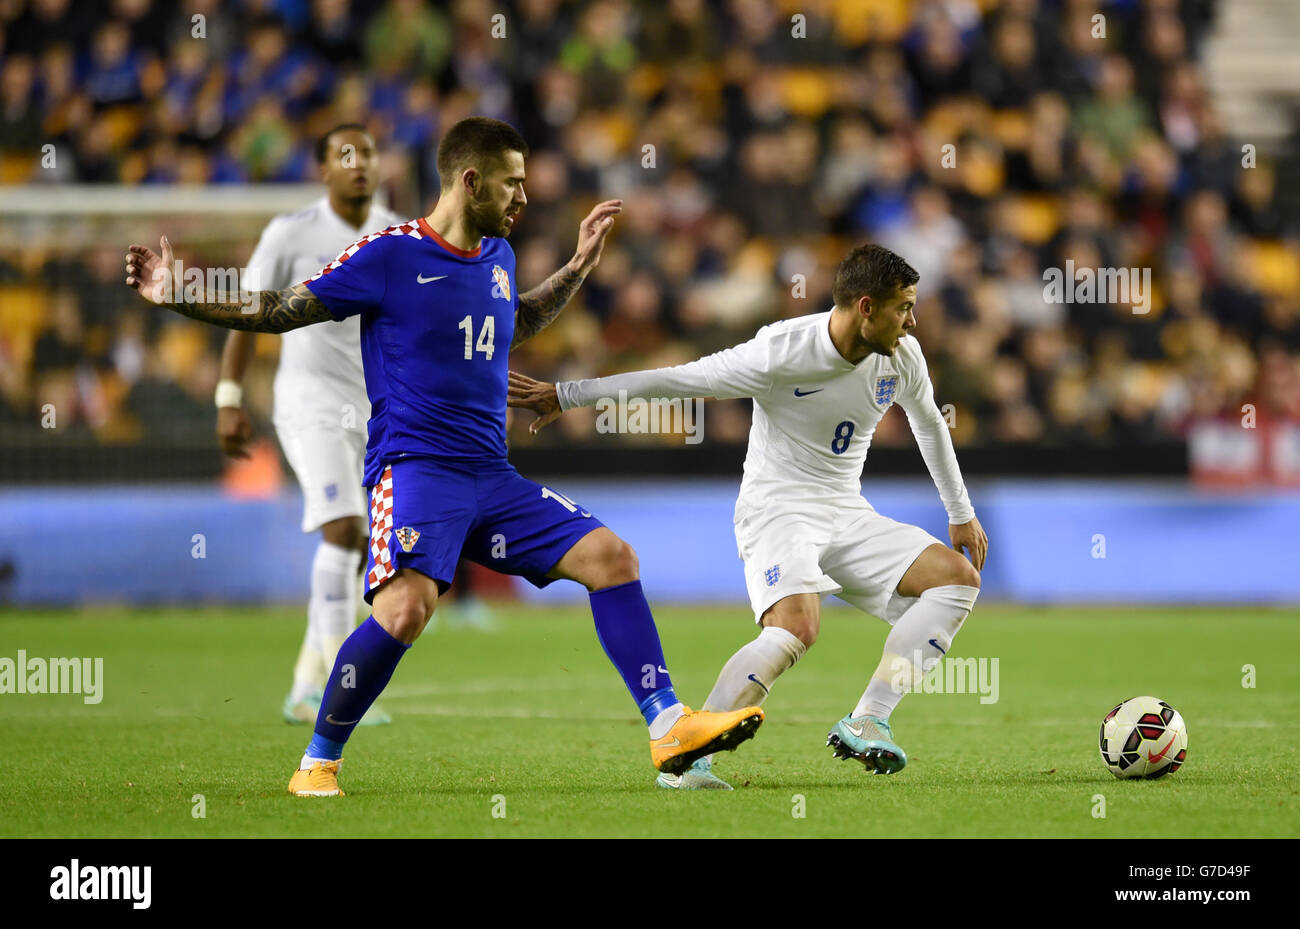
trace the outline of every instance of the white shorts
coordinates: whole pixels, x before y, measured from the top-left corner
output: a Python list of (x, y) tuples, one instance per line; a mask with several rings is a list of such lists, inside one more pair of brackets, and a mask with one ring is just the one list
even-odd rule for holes
[(892, 625), (917, 598), (901, 597), (895, 589), (914, 560), (929, 546), (942, 543), (925, 530), (881, 516), (860, 496), (758, 509), (741, 503), (737, 505), (735, 529), (740, 557), (744, 563), (747, 588), (756, 623), (773, 604), (786, 597), (803, 593), (831, 594)]
[(367, 436), (364, 431), (317, 425), (306, 428), (292, 428), (276, 423), (276, 432), (286, 457), (298, 480), (304, 495), (303, 532), (314, 532), (326, 523), (340, 518), (353, 516), (365, 519), (368, 513), (367, 499), (362, 485)]

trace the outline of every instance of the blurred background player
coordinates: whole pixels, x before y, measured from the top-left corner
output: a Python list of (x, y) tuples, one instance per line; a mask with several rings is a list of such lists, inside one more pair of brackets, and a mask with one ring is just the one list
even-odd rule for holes
[[(359, 317), (284, 332), (274, 384), (274, 425), (281, 447), (300, 484), (304, 499), (302, 531), (321, 535), (312, 561), (307, 629), (281, 713), (289, 724), (314, 722), (328, 674), (340, 646), (355, 626), (360, 598), (360, 575), (367, 539), (365, 494), (362, 481), (370, 407), (363, 373)], [(282, 290), (315, 274), (360, 237), (400, 222), (400, 217), (372, 201), (379, 176), (379, 158), (374, 139), (361, 124), (341, 124), (317, 140), (316, 159), (328, 193), (304, 209), (274, 218), (263, 232), (246, 268), (246, 290)], [(256, 346), (257, 333), (231, 330), (225, 344), (216, 394), (218, 439), (225, 454), (243, 459), (252, 433), (250, 417), (243, 407), (243, 380)], [(372, 706), (360, 725), (384, 724), (392, 720), (384, 710)]]
[[(834, 726), (827, 740), (838, 757), (860, 760), (870, 773), (889, 774), (902, 769), (908, 759), (894, 740), (888, 718), (903, 696), (950, 648), (977, 596), (988, 542), (971, 505), (943, 416), (936, 406), (925, 360), (914, 337), (917, 272), (898, 255), (873, 244), (851, 251), (835, 272), (833, 310), (771, 324), (748, 342), (681, 366), (550, 385), (513, 373), (510, 403), (540, 412), (537, 429), (567, 410), (614, 396), (753, 398), (755, 405), (742, 485), (735, 510), (735, 532), (755, 620), (763, 627), (757, 639), (741, 648), (725, 665), (704, 707), (720, 710), (763, 703), (778, 676), (791, 667), (818, 638), (822, 595), (831, 594), (891, 624), (880, 663), (856, 707)], [(881, 516), (862, 496), (860, 479), (874, 429), (895, 400), (904, 410), (948, 515), (951, 550), (923, 529)], [(728, 788), (702, 757), (683, 775), (660, 774), (659, 785), (672, 788)]]

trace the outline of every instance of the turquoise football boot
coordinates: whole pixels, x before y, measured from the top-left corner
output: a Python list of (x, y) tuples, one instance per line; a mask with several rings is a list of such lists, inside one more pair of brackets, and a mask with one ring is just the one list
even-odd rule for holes
[(368, 727), (392, 724), (392, 718), (378, 703), (374, 703), (365, 713), (357, 725), (360, 727)]
[(886, 720), (874, 716), (846, 717), (838, 722), (829, 734), (826, 744), (834, 749), (834, 756), (842, 760), (851, 758), (862, 763), (867, 771), (874, 774), (892, 774), (901, 770), (907, 763), (907, 757), (901, 748), (893, 742), (891, 729)]
[(322, 690), (311, 691), (301, 699), (295, 702), (292, 698), (292, 694), (286, 696), (282, 708), (282, 714), (285, 721), (290, 724), (314, 724), (317, 717), (323, 696)]
[[(290, 724), (315, 724), (324, 694), (318, 690), (309, 693), (301, 700), (294, 702), (291, 695), (286, 696), (282, 709), (283, 719)], [(363, 727), (386, 725), (392, 722), (391, 716), (377, 704), (372, 704), (357, 725)]]
[(702, 789), (733, 790), (731, 786), (712, 773), (710, 758), (705, 757), (697, 759), (682, 775), (677, 775), (661, 772), (656, 779), (656, 783), (660, 788), (673, 789), (698, 790)]

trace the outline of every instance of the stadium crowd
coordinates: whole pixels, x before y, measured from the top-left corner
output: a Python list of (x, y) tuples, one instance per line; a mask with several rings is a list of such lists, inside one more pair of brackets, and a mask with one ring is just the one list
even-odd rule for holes
[[(1277, 207), (1275, 167), (1262, 155), (1251, 168), (1212, 105), (1198, 57), (1214, 16), (1212, 0), (1001, 0), (593, 0), (458, 0), (448, 4), (411, 0), (0, 0), (0, 183), (163, 185), (313, 181), (315, 138), (338, 122), (366, 123), (383, 149), (382, 192), (399, 213), (427, 214), (438, 193), (434, 156), (441, 129), (472, 112), (512, 121), (530, 142), (527, 210), (512, 238), (522, 288), (539, 282), (571, 254), (578, 221), (595, 200), (622, 196), (627, 205), (599, 268), (558, 322), (515, 354), (512, 367), (538, 377), (577, 377), (682, 362), (748, 338), (763, 323), (829, 308), (833, 269), (851, 246), (872, 239), (903, 254), (920, 272), (918, 332), (957, 445), (1149, 443), (1180, 437), (1193, 417), (1229, 414), (1251, 401), (1266, 415), (1300, 416), (1300, 229)], [(24, 255), (0, 255), (0, 418), (3, 431), (36, 425), (47, 402), (61, 410), (60, 427), (99, 443), (162, 435), (209, 441), (221, 333), (146, 310), (119, 282), (123, 241), (72, 251), (39, 241)], [(1043, 272), (1072, 268), (1151, 268), (1145, 303), (1045, 301)], [(749, 412), (736, 401), (710, 407), (708, 438), (743, 443)], [(592, 420), (575, 413), (535, 441), (591, 438)], [(911, 442), (901, 413), (883, 421), (876, 442)], [(251, 400), (264, 416), (271, 400), (265, 376)], [(44, 144), (61, 153), (54, 168), (41, 166)], [(274, 365), (273, 336), (258, 363)]]

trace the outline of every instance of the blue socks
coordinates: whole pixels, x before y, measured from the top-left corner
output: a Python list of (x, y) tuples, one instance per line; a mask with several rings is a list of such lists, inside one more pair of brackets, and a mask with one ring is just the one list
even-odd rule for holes
[(399, 661), (409, 647), (393, 637), (372, 616), (353, 631), (342, 645), (326, 685), (312, 740), (305, 753), (308, 757), (335, 760), (341, 757), (343, 747), (358, 722), (387, 685)]
[[(679, 703), (665, 665), (658, 632), (639, 580), (593, 592), (589, 595), (598, 639), (611, 662), (615, 665), (648, 725), (664, 711)], [(313, 737), (306, 751), (307, 757), (335, 760), (341, 757), (344, 745), (359, 721), (389, 682), (399, 661), (409, 647), (393, 637), (371, 617), (353, 631), (342, 645), (326, 685)]]
[(617, 668), (648, 725), (661, 712), (679, 702), (674, 692), (665, 664), (658, 632), (639, 579), (593, 592), (589, 596), (598, 639), (609, 659)]

